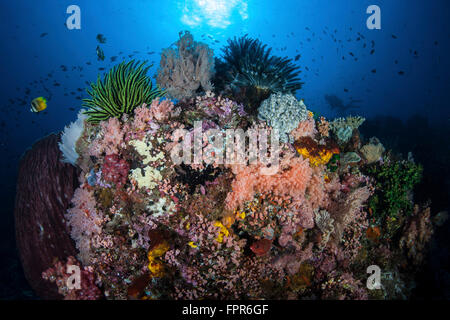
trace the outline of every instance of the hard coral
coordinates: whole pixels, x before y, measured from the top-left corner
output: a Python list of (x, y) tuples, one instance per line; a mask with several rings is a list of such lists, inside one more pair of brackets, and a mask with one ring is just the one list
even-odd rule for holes
[(264, 100), (258, 110), (258, 118), (265, 121), (273, 128), (279, 130), (280, 140), (283, 142), (291, 141), (294, 139), (288, 135), (298, 126), (300, 121), (304, 121), (308, 119), (308, 112), (305, 105), (302, 100), (298, 101), (292, 94), (283, 94), (279, 92), (271, 95), (268, 99)]

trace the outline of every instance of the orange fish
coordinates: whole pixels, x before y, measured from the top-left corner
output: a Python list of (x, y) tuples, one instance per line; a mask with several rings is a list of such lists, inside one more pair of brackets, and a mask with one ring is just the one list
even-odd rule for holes
[(271, 248), (272, 244), (272, 240), (266, 239), (262, 239), (254, 242), (250, 247), (251, 250), (258, 256), (263, 256), (268, 253), (268, 252)]

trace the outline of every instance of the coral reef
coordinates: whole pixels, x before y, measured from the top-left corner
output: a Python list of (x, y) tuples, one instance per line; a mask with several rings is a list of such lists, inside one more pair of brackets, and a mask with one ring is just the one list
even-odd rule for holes
[(211, 91), (213, 87), (211, 81), (211, 79), (214, 74), (214, 64), (213, 51), (207, 45), (200, 42), (195, 42), (192, 35), (188, 30), (180, 34), (180, 38), (176, 43), (176, 48), (168, 48), (164, 49), (161, 55), (160, 66), (157, 76), (157, 82), (159, 86), (166, 89), (168, 96), (174, 99), (185, 99), (193, 97), (200, 87), (203, 91)]
[[(154, 99), (150, 105), (143, 103), (123, 113), (83, 127), (78, 139), (79, 186), (71, 198), (71, 208), (64, 207), (67, 230), (76, 245), (77, 253), (57, 257), (58, 261), (47, 261), (42, 278), (54, 282), (65, 299), (101, 298), (112, 299), (379, 299), (404, 298), (410, 295), (415, 273), (423, 262), (434, 226), (428, 209), (414, 204), (413, 187), (421, 178), (421, 166), (388, 153), (379, 161), (373, 161), (368, 145), (378, 145), (375, 140), (365, 141), (358, 129), (364, 119), (360, 117), (341, 118), (330, 121), (307, 110), (304, 102), (285, 92), (296, 88), (295, 72), (285, 60), (274, 60), (259, 42), (245, 38), (230, 44), (230, 65), (239, 54), (251, 60), (234, 65), (236, 75), (247, 68), (254, 57), (263, 57), (262, 64), (251, 67), (261, 71), (276, 61), (285, 64), (273, 72), (289, 81), (280, 88), (268, 81), (274, 91), (259, 107), (258, 118), (246, 112), (248, 104), (236, 101), (232, 95), (217, 95), (207, 90), (196, 73), (202, 69), (188, 67), (184, 80), (197, 82), (182, 89), (173, 82), (172, 94), (183, 96), (180, 101)], [(80, 267), (86, 278), (80, 289), (75, 290), (68, 288), (64, 261)], [(378, 265), (383, 271), (381, 289), (371, 290), (366, 286), (367, 266)], [(184, 34), (177, 43), (181, 53), (195, 55), (195, 45), (190, 34)], [(177, 60), (175, 48), (165, 53)], [(204, 59), (212, 58), (204, 46), (205, 53)], [(266, 85), (260, 82), (244, 82), (253, 85)], [(198, 95), (199, 85), (207, 92)]]

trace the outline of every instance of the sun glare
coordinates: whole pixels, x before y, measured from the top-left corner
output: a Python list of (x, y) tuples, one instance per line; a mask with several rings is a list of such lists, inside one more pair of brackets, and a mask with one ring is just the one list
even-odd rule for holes
[(184, 0), (183, 13), (181, 19), (183, 23), (191, 27), (195, 27), (200, 26), (205, 23), (209, 26), (222, 29), (227, 28), (232, 23), (231, 18), (234, 10), (237, 10), (242, 20), (246, 20), (248, 18), (247, 7), (247, 2), (243, 0)]

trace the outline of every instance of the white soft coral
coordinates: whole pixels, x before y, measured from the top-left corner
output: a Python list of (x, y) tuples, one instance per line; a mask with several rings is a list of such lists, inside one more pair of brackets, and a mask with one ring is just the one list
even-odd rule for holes
[(84, 129), (84, 120), (88, 117), (83, 114), (83, 110), (79, 111), (77, 120), (73, 122), (64, 128), (64, 131), (61, 138), (61, 142), (58, 143), (60, 151), (62, 152), (63, 156), (62, 162), (71, 163), (72, 165), (76, 165), (76, 162), (79, 156), (76, 150), (76, 142), (80, 137)]

